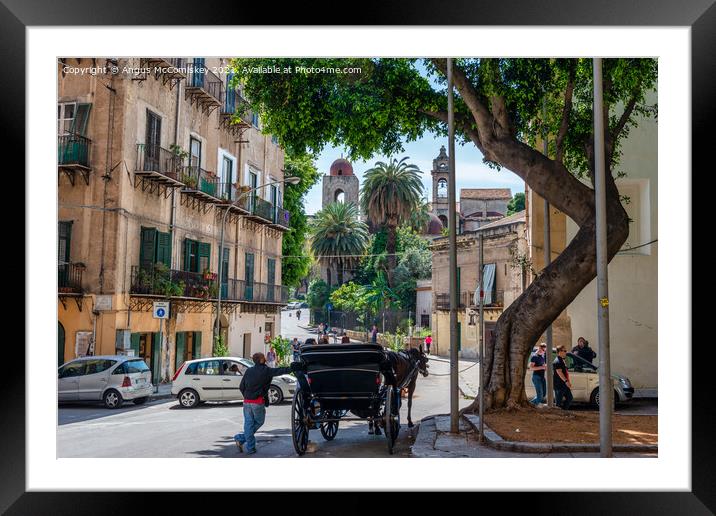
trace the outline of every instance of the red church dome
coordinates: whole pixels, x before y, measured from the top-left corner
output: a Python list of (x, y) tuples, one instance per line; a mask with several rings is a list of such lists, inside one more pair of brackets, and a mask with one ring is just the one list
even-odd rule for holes
[(344, 175), (351, 176), (353, 175), (353, 169), (351, 164), (347, 159), (339, 158), (334, 161), (330, 167), (330, 172), (329, 172), (331, 176), (339, 176)]

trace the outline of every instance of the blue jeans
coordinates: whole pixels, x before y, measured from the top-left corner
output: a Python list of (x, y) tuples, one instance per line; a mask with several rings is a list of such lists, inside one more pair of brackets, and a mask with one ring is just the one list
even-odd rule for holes
[(565, 386), (564, 387), (555, 389), (555, 399), (556, 405), (561, 407), (562, 409), (567, 410), (570, 408), (573, 398), (571, 391), (572, 390)]
[(529, 402), (535, 405), (539, 403), (544, 403), (546, 394), (546, 382), (545, 377), (533, 374), (532, 377), (532, 382), (535, 388), (535, 397)]
[(264, 424), (266, 412), (266, 407), (261, 403), (243, 403), (244, 428), (244, 432), (237, 434), (234, 438), (247, 448), (247, 452), (252, 452), (256, 450), (256, 440), (254, 435), (257, 430)]

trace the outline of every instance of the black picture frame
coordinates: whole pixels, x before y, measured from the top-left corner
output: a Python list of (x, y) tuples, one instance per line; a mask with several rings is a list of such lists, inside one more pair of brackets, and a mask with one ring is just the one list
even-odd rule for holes
[[(661, 0), (611, 0), (535, 2), (531, 0), (504, 0), (489, 2), (428, 0), (419, 5), (382, 1), (369, 1), (342, 7), (350, 12), (349, 24), (436, 26), (440, 25), (595, 26), (682, 26), (691, 28), (692, 46), (692, 161), (707, 170), (714, 168), (707, 160), (708, 149), (713, 146), (716, 80), (716, 6), (713, 0), (684, 2)], [(60, 2), (48, 0), (1, 0), (0, 5), (0, 69), (5, 71), (0, 90), (3, 106), (0, 111), (6, 149), (25, 149), (25, 110), (26, 28), (31, 26), (168, 25), (242, 25), (248, 23), (271, 25), (290, 23), (317, 24), (316, 12), (325, 11), (325, 25), (347, 20), (346, 15), (333, 4), (285, 4), (277, 10), (278, 4), (213, 2), (202, 10), (193, 2), (182, 0), (148, 2), (144, 0), (126, 0), (111, 2), (104, 0), (72, 0)], [(672, 514), (709, 514), (716, 511), (716, 485), (714, 444), (711, 432), (714, 428), (714, 405), (708, 384), (711, 358), (692, 361), (692, 384), (684, 383), (684, 390), (692, 389), (692, 488), (691, 492), (589, 493), (587, 503), (583, 493), (510, 493), (510, 505), (517, 502), (523, 511), (540, 514)], [(15, 353), (12, 366), (3, 376), (2, 435), (0, 442), (0, 512), (8, 514), (115, 514), (137, 509), (136, 505), (122, 503), (122, 493), (91, 493), (25, 492), (25, 357)], [(589, 483), (577, 469), (554, 481), (556, 488), (589, 489)], [(683, 350), (691, 348), (692, 336), (685, 333), (683, 342), (662, 344), (672, 346), (674, 360), (684, 359)], [(499, 494), (481, 494), (473, 499), (478, 505), (495, 501), (505, 508), (505, 497)], [(340, 498), (341, 505), (349, 506), (354, 502), (368, 510), (363, 497), (356, 493)], [(164, 511), (187, 501), (187, 495), (173, 494), (171, 503), (162, 501)], [(25, 170), (24, 153), (17, 152), (15, 170)], [(274, 501), (296, 499), (295, 493)], [(44, 345), (36, 342), (25, 342), (26, 347)], [(48, 88), (55, 81), (48, 76)]]

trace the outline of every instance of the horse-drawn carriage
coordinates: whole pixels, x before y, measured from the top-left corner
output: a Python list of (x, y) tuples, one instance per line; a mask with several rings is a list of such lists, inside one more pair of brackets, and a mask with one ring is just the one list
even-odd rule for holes
[[(388, 449), (391, 455), (400, 429), (400, 388), (412, 380), (413, 389), (418, 370), (427, 376), (427, 359), (405, 357), (405, 362), (415, 367), (404, 366), (396, 376), (396, 358), (377, 344), (324, 344), (302, 346), (297, 375), (300, 390), (294, 395), (291, 416), (291, 429), (294, 448), (299, 455), (306, 453), (310, 429), (319, 429), (324, 439), (331, 440), (336, 437), (340, 421), (368, 420), (371, 425), (384, 431)], [(347, 417), (348, 411), (356, 417)]]

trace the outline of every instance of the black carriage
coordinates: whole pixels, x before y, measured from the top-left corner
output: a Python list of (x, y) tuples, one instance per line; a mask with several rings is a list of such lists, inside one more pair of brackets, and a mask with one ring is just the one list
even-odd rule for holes
[[(368, 420), (378, 428), (384, 428), (389, 453), (393, 454), (393, 448), (400, 428), (399, 413), (400, 398), (393, 373), (382, 346), (374, 344), (324, 344), (303, 346), (300, 355), (300, 368), (296, 373), (300, 387), (293, 399), (291, 418), (291, 430), (294, 447), (299, 456), (306, 452), (310, 429), (319, 429), (325, 440), (335, 439), (340, 421)], [(348, 412), (357, 417), (347, 417)]]

